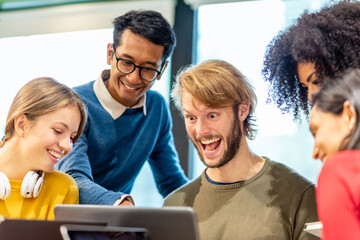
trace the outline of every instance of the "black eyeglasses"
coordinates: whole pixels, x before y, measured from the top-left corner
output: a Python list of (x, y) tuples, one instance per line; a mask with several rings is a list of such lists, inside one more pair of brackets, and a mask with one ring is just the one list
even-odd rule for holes
[(148, 81), (150, 82), (155, 80), (161, 73), (161, 72), (155, 69), (148, 67), (142, 67), (135, 64), (132, 61), (125, 59), (117, 57), (116, 53), (116, 49), (114, 45), (113, 48), (115, 53), (115, 57), (117, 61), (117, 68), (121, 73), (128, 74), (132, 73), (136, 68), (139, 68), (139, 72), (140, 78), (146, 81)]

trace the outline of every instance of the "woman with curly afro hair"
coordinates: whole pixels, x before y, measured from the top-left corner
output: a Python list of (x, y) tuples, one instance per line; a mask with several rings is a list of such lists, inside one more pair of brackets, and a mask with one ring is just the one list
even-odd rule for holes
[(309, 114), (309, 102), (312, 102), (311, 98), (312, 94), (318, 92), (324, 82), (335, 77), (348, 68), (360, 68), (360, 2), (348, 0), (325, 6), (317, 12), (311, 13), (306, 11), (297, 19), (296, 23), (274, 37), (267, 47), (264, 60), (262, 72), (265, 80), (269, 82), (268, 102), (273, 100), (278, 107), (284, 112), (291, 113), (294, 115), (294, 120), (300, 120), (302, 111), (307, 117)]

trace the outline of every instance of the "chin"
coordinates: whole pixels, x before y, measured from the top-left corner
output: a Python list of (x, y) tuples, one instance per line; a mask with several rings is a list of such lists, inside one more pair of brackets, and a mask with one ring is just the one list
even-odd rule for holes
[(210, 165), (206, 165), (208, 168), (213, 169), (219, 168), (218, 164), (214, 165), (214, 164)]
[(206, 158), (203, 157), (203, 163), (209, 168), (219, 168), (220, 162), (219, 160), (210, 160)]
[(55, 169), (54, 165), (50, 166), (46, 166), (48, 167), (42, 169), (42, 171), (47, 172), (53, 172)]

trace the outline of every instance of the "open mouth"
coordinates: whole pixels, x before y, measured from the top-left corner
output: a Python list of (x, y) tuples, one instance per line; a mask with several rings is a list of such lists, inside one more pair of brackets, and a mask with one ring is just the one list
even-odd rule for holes
[(121, 83), (127, 91), (133, 92), (133, 93), (142, 88), (140, 87), (133, 87), (127, 84), (120, 80)]
[(56, 152), (52, 150), (48, 150), (48, 152), (49, 154), (57, 159), (60, 159), (62, 155), (62, 154)]
[(202, 147), (205, 152), (212, 152), (216, 150), (219, 146), (221, 142), (221, 138), (211, 138), (213, 139), (205, 140), (200, 141)]

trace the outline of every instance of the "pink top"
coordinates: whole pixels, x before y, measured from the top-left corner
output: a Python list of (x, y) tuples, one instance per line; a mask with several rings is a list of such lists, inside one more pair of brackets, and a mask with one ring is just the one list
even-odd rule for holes
[(319, 219), (323, 222), (323, 231), (322, 235), (324, 240), (335, 240), (360, 239), (360, 150), (349, 150), (340, 152), (328, 159), (324, 164), (321, 170), (318, 180), (318, 186), (316, 192)]

